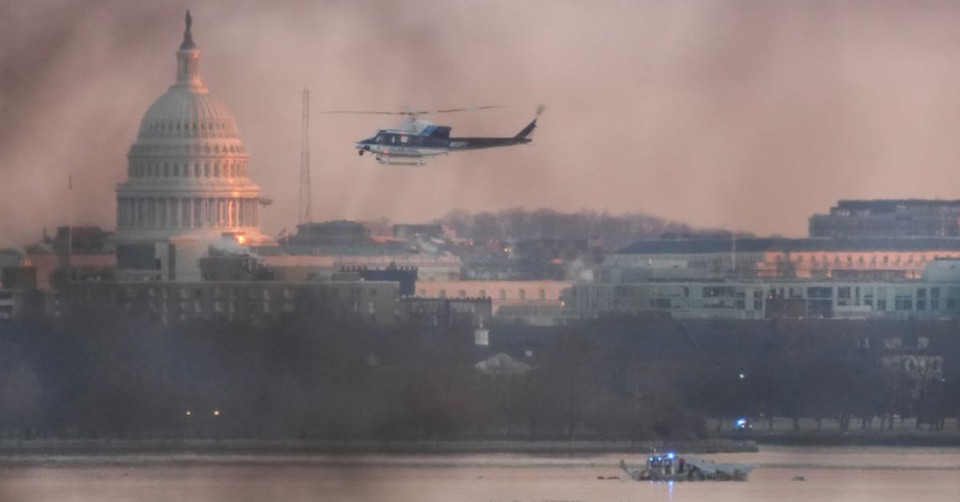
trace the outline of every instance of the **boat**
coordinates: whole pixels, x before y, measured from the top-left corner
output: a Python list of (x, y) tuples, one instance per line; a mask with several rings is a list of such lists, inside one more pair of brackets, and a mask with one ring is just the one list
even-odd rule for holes
[(745, 481), (752, 469), (752, 465), (737, 463), (718, 463), (711, 460), (695, 457), (678, 456), (674, 451), (663, 454), (653, 454), (648, 456), (645, 467), (640, 469), (630, 468), (623, 459), (619, 462), (621, 469), (634, 480), (647, 481)]

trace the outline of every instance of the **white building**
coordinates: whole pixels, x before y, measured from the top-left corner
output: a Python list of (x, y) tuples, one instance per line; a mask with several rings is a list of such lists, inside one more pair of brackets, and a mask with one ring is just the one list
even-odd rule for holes
[(175, 83), (151, 105), (142, 119), (137, 139), (129, 151), (127, 180), (117, 185), (117, 249), (118, 273), (121, 279), (180, 280), (196, 280), (199, 275), (197, 260), (213, 244), (226, 238), (242, 244), (266, 241), (259, 229), (260, 188), (249, 176), (249, 157), (239, 137), (235, 119), (227, 107), (211, 95), (201, 79), (199, 71), (200, 51), (192, 40), (190, 15), (188, 11), (183, 41), (176, 53), (177, 67)]

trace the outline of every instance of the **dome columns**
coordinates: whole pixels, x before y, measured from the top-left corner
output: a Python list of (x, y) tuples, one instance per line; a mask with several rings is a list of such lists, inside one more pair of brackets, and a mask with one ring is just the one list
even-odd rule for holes
[(139, 197), (123, 197), (118, 200), (117, 213), (118, 226), (122, 229), (219, 229), (228, 230), (236, 228), (254, 228), (258, 226), (258, 197), (221, 197), (215, 196), (189, 197), (141, 196)]

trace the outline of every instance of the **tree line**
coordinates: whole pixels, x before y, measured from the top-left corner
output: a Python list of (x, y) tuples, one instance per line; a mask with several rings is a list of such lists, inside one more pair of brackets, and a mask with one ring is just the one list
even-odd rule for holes
[(717, 434), (706, 427), (705, 417), (719, 417), (726, 423), (738, 416), (773, 416), (835, 420), (843, 426), (855, 417), (890, 425), (894, 416), (918, 416), (932, 428), (958, 413), (956, 354), (948, 353), (942, 370), (926, 381), (884, 369), (878, 354), (864, 349), (851, 337), (795, 331), (754, 334), (736, 330), (687, 332), (679, 325), (638, 321), (610, 325), (588, 324), (534, 332), (517, 326), (502, 349), (534, 368), (523, 375), (478, 372), (474, 364), (494, 353), (474, 346), (472, 328), (465, 325), (437, 326), (410, 323), (386, 328), (372, 326), (337, 308), (320, 309), (268, 327), (217, 320), (160, 325), (137, 315), (88, 304), (66, 312), (59, 319), (0, 325), (0, 438), (291, 438), (337, 440), (631, 439), (695, 439)]
[(512, 208), (494, 212), (471, 213), (463, 210), (454, 210), (437, 221), (452, 229), (458, 237), (478, 241), (507, 241), (513, 239), (594, 239), (606, 249), (616, 250), (642, 238), (655, 238), (665, 234), (688, 234), (693, 232), (688, 225), (641, 213), (613, 214), (588, 210), (566, 213), (544, 208), (532, 210), (521, 208)]

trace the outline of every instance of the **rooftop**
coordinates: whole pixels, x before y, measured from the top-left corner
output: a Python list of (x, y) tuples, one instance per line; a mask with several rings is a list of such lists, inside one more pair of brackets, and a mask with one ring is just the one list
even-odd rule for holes
[(794, 239), (782, 238), (724, 238), (672, 239), (642, 240), (634, 243), (619, 251), (618, 254), (678, 254), (739, 252), (750, 253), (773, 252), (860, 251), (919, 251), (960, 250), (960, 238), (932, 237), (908, 237), (906, 238), (871, 238), (857, 239), (811, 238)]

